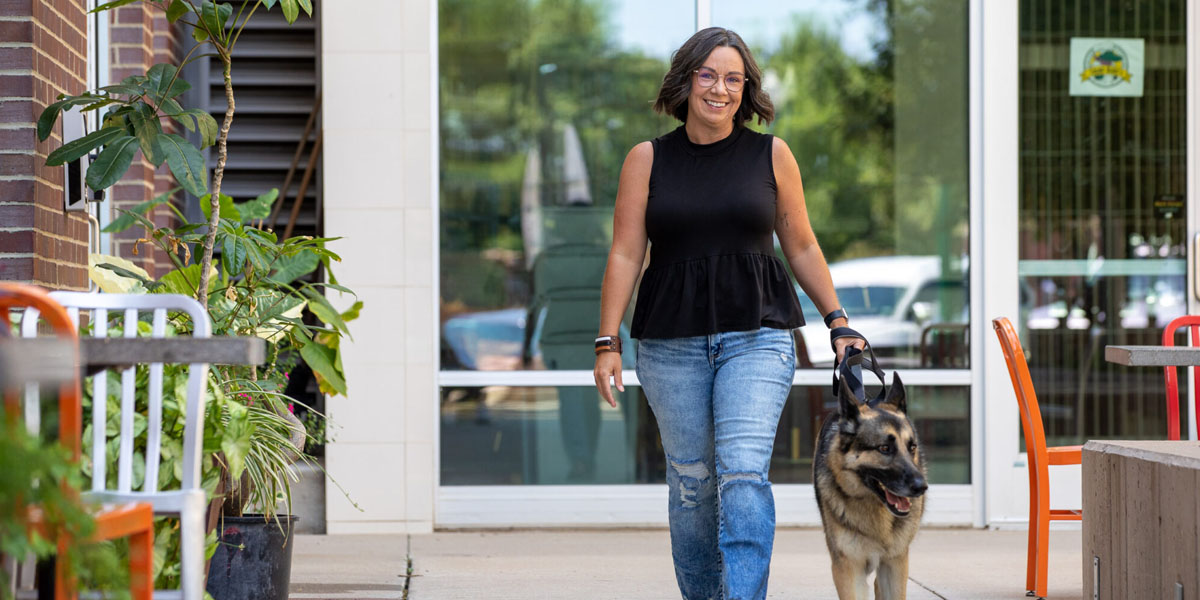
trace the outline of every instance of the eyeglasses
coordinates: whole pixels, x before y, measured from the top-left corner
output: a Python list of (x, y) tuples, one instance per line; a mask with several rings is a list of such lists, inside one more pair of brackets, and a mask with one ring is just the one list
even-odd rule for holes
[[(707, 67), (701, 67), (693, 72), (696, 73), (698, 85), (703, 88), (708, 88), (713, 87), (720, 78), (717, 72)], [(745, 81), (745, 77), (741, 74), (732, 72), (725, 75), (724, 80), (725, 89), (730, 92), (737, 92), (741, 90)]]

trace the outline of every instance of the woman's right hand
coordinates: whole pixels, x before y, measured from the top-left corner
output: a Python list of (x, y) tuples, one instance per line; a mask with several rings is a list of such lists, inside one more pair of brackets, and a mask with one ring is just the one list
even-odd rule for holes
[(625, 392), (622, 380), (622, 368), (621, 353), (611, 351), (599, 353), (596, 357), (594, 372), (595, 384), (601, 395), (614, 409), (618, 405), (611, 390), (611, 382), (614, 378), (616, 386), (619, 391)]

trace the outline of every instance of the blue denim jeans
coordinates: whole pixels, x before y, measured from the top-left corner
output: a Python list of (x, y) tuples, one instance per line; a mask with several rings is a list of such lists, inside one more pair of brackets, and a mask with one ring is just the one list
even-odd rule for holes
[(795, 350), (790, 330), (763, 328), (755, 331), (733, 332), (685, 338), (639, 340), (636, 372), (657, 420), (668, 463), (666, 478), (669, 489), (669, 520), (674, 563), (679, 586), (684, 600), (759, 600), (765, 598), (775, 526), (774, 502), (768, 472), (778, 422), (791, 386), (795, 363)]

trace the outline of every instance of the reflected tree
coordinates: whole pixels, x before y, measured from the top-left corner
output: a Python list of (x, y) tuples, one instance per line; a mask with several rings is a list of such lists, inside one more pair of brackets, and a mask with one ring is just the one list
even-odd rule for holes
[(538, 158), (538, 195), (543, 205), (561, 205), (566, 199), (564, 130), (570, 126), (577, 132), (588, 175), (589, 196), (595, 205), (613, 205), (624, 154), (638, 142), (661, 134), (675, 125), (672, 120), (655, 115), (650, 108), (667, 65), (666, 57), (653, 57), (619, 46), (604, 3), (587, 0), (531, 0), (527, 2), (444, 0), (440, 4), (441, 182), (443, 297), (448, 303), (460, 303), (459, 310), (524, 305), (527, 300), (527, 287), (513, 282), (525, 278), (521, 221), (521, 199), (526, 177), (526, 163), (534, 153)]

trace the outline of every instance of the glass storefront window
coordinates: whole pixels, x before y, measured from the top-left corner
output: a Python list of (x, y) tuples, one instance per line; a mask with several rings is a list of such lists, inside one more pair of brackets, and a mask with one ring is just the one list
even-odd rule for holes
[[(1187, 82), (1187, 5), (1181, 0), (1085, 4), (1052, 0), (1023, 0), (1020, 4), (1020, 75), (1019, 252), (1020, 320), (1016, 319), (1043, 415), (1047, 442), (1052, 445), (1080, 444), (1090, 439), (1164, 438), (1167, 430), (1164, 380), (1161, 370), (1126, 368), (1104, 361), (1105, 345), (1160, 344), (1164, 325), (1186, 312)], [(1084, 67), (1069, 60), (1076, 39), (1089, 48), (1119, 48), (1132, 42), (1144, 47), (1144, 61), (1129, 61), (1128, 68), (1139, 69), (1140, 95), (1071, 94), (1071, 82), (1079, 80)]]
[[(592, 387), (574, 386), (552, 387), (487, 386), (483, 387), (444, 387), (441, 396), (441, 485), (523, 485), (664, 483), (666, 464), (653, 415), (639, 387), (629, 385), (625, 393), (615, 392), (619, 407), (610, 408)], [(970, 483), (969, 388), (954, 386), (906, 386), (909, 411), (923, 445), (931, 484), (961, 484)], [(829, 386), (793, 386), (779, 423), (771, 466), (771, 480), (777, 484), (811, 483), (813, 451), (822, 420), (838, 407)]]

